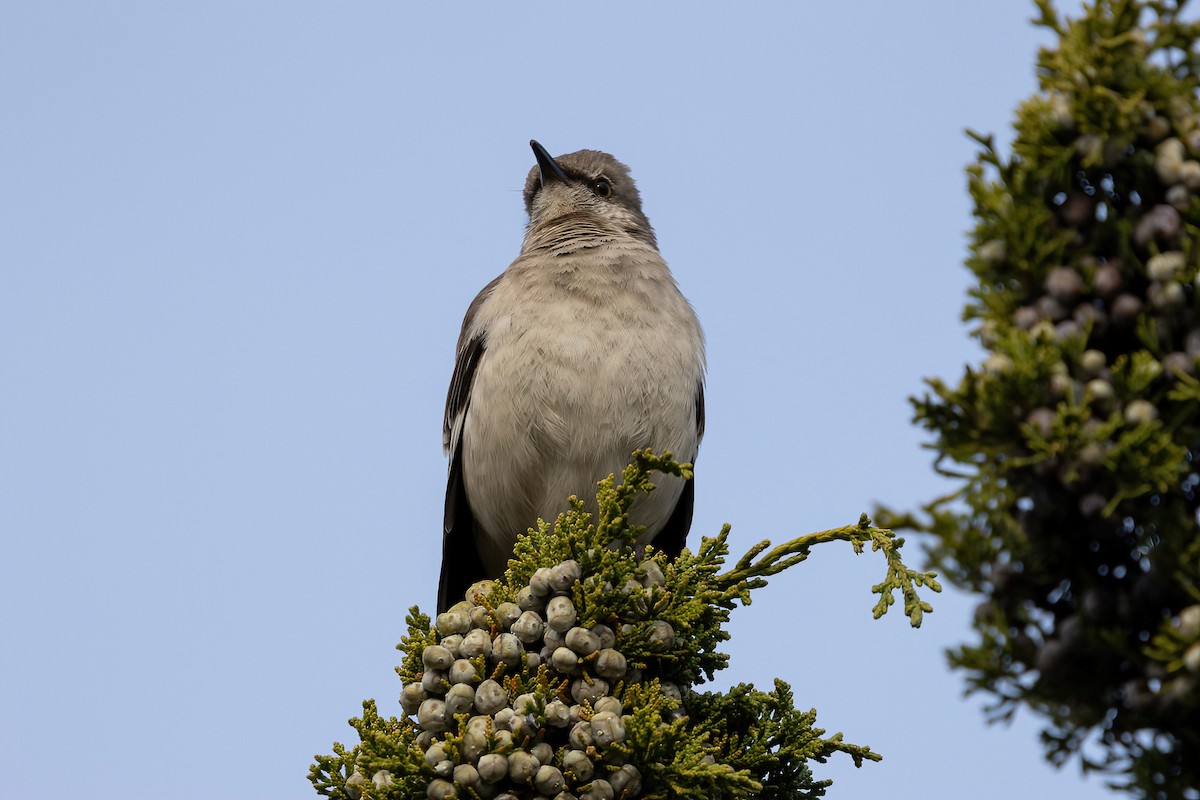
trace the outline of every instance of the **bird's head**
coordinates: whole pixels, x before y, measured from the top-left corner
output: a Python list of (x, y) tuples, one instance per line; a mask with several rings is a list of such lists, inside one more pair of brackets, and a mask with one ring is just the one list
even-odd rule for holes
[(641, 207), (640, 195), (627, 167), (608, 153), (592, 150), (582, 150), (555, 158), (536, 140), (530, 142), (537, 160), (526, 181), (524, 195), (531, 230), (575, 216), (585, 228), (614, 228), (655, 245), (654, 232)]

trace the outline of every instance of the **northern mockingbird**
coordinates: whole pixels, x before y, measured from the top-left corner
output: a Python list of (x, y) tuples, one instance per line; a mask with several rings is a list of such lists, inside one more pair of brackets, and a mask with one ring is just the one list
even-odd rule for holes
[[(611, 473), (619, 474), (636, 448), (666, 449), (682, 461), (695, 460), (704, 426), (704, 342), (700, 324), (662, 257), (628, 168), (607, 153), (586, 149), (554, 159), (537, 141), (530, 141), (537, 163), (528, 176), (523, 193), (529, 221), (519, 257), (473, 299), (463, 321), (444, 417), (444, 445), (450, 459), (438, 608), (440, 612), (461, 599), (473, 581), (502, 576), (517, 536), (541, 519), (555, 520), (571, 494), (594, 500), (596, 483)], [(631, 513), (633, 523), (648, 526), (641, 540), (674, 556), (681, 551), (693, 517), (693, 482), (663, 475), (654, 492), (639, 499)]]

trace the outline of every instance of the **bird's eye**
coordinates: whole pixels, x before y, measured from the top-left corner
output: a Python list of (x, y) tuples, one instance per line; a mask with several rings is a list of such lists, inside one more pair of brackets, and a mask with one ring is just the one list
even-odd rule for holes
[(603, 198), (609, 198), (612, 194), (612, 188), (610, 183), (607, 180), (601, 179), (596, 181), (591, 185), (597, 195)]

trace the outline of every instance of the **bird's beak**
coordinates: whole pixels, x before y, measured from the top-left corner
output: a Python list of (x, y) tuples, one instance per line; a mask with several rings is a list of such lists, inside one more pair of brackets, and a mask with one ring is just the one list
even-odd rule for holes
[(560, 166), (543, 146), (535, 140), (531, 140), (530, 145), (534, 152), (537, 160), (542, 187), (552, 181), (569, 182), (569, 178)]

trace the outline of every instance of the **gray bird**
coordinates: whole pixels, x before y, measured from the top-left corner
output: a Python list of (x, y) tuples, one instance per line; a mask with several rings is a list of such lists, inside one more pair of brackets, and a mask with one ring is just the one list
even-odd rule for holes
[[(700, 324), (665, 263), (627, 167), (605, 152), (583, 150), (554, 159), (537, 141), (530, 142), (537, 160), (526, 181), (524, 198), (529, 220), (519, 257), (473, 299), (463, 321), (444, 417), (444, 446), (450, 459), (438, 608), (440, 612), (461, 599), (472, 582), (502, 576), (517, 537), (540, 519), (555, 520), (571, 494), (594, 500), (596, 483), (611, 473), (619, 475), (634, 449), (668, 450), (681, 461), (694, 461), (704, 429), (704, 341)], [(693, 517), (693, 482), (660, 475), (656, 491), (639, 499), (631, 513), (633, 522), (647, 526), (641, 541), (675, 556), (681, 551)]]

